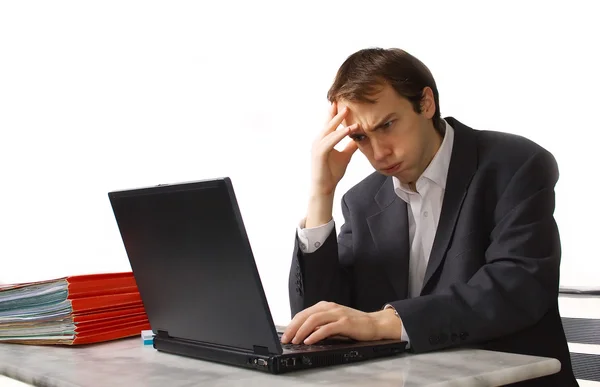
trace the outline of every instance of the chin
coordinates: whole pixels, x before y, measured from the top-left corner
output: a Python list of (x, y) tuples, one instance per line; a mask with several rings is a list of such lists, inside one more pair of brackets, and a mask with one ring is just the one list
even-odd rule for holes
[(410, 177), (410, 178), (403, 175), (397, 174), (395, 174), (394, 177), (396, 177), (402, 184), (407, 185), (410, 183), (412, 183), (416, 182), (417, 179)]

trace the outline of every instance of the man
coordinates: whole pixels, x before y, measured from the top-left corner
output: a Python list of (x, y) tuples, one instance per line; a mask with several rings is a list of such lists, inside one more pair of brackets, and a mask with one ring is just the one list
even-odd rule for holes
[[(563, 366), (558, 374), (519, 384), (525, 386), (576, 386), (558, 308), (560, 240), (553, 214), (558, 167), (553, 156), (539, 145), (516, 135), (471, 129), (452, 117), (441, 119), (437, 87), (429, 69), (420, 61), (402, 50), (364, 49), (350, 56), (342, 65), (327, 96), (332, 104), (329, 121), (312, 148), (312, 187), (307, 216), (298, 228), (289, 283), (291, 309), (294, 316), (281, 341), (311, 344), (332, 335), (344, 335), (358, 340), (405, 339), (413, 352), (424, 352), (456, 346), (475, 346), (486, 349), (558, 358)], [(336, 240), (332, 213), (334, 192), (355, 150), (360, 149), (377, 171), (349, 190), (341, 199), (345, 221)], [(346, 135), (352, 139), (342, 151), (333, 149)]]

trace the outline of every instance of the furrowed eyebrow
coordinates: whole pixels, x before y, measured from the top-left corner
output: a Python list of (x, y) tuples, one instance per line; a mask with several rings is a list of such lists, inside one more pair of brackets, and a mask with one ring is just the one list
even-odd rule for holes
[(374, 131), (380, 128), (391, 118), (395, 115), (395, 113), (391, 113), (386, 116), (377, 124), (371, 129), (365, 129), (365, 132), (369, 131), (370, 132)]

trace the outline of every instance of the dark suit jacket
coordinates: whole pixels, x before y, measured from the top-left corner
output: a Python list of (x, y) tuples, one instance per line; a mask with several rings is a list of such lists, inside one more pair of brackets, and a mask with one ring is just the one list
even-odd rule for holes
[(337, 239), (334, 231), (316, 252), (303, 255), (296, 240), (289, 283), (292, 315), (322, 300), (330, 301), (368, 312), (379, 310), (388, 302), (395, 307), (409, 336), (413, 352), (424, 352), (456, 346), (465, 346), (557, 358), (562, 364), (561, 373), (522, 384), (529, 386), (575, 386), (568, 349), (558, 309), (559, 268), (561, 252), (559, 235), (553, 215), (555, 204), (554, 187), (559, 176), (555, 158), (540, 146), (522, 137), (498, 132), (473, 130), (452, 118), (445, 118), (456, 132), (439, 223), (420, 296), (407, 299), (409, 252), (407, 204), (394, 193), (392, 178), (374, 173), (352, 188), (342, 198), (342, 208), (345, 221)]

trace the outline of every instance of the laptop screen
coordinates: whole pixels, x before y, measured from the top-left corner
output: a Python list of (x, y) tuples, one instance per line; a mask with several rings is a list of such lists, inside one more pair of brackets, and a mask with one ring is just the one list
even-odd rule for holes
[(209, 181), (189, 183), (110, 193), (109, 195), (122, 238), (153, 330), (166, 331), (171, 337), (252, 350), (256, 346), (267, 347), (270, 353), (281, 353), (281, 349), (234, 194), (229, 178)]

